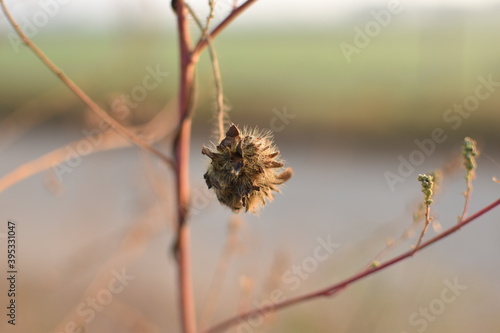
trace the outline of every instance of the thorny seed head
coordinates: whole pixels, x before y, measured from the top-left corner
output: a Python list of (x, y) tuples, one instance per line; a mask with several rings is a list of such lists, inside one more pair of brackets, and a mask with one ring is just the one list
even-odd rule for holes
[(418, 178), (418, 179), (421, 183), (422, 191), (424, 193), (425, 197), (424, 203), (428, 206), (433, 202), (432, 198), (433, 192), (433, 186), (434, 184), (432, 175), (420, 174), (419, 173)]
[(476, 141), (468, 137), (466, 137), (463, 144), (462, 155), (464, 159), (464, 165), (467, 171), (466, 179), (471, 179), (475, 178), (475, 170), (477, 166), (476, 162), (476, 158), (479, 154), (479, 152), (476, 145)]
[(225, 136), (219, 144), (211, 149), (203, 146), (202, 153), (212, 159), (204, 176), (208, 188), (213, 188), (219, 201), (236, 212), (242, 209), (255, 213), (269, 201), (273, 200), (273, 192), (280, 192), (278, 186), (289, 180), (293, 173), (291, 167), (283, 170), (284, 164), (279, 158), (279, 150), (274, 146), (271, 132), (260, 132), (256, 129), (240, 131), (236, 125), (231, 124)]

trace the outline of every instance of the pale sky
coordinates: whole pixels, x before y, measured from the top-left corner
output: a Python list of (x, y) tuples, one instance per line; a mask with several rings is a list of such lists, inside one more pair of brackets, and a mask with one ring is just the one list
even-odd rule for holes
[[(58, 27), (62, 24), (99, 28), (104, 26), (130, 22), (148, 22), (152, 25), (159, 24), (173, 25), (174, 18), (169, 7), (170, 0), (5, 0), (17, 20), (27, 19), (31, 21), (35, 20), (36, 15), (45, 12), (50, 16), (48, 21), (43, 25), (49, 29)], [(354, 13), (358, 12), (369, 11), (370, 7), (376, 6), (380, 8), (386, 7), (389, 1), (373, 0), (259, 0), (237, 20), (237, 27), (250, 27), (256, 24), (276, 26), (293, 24), (332, 23), (344, 20)], [(479, 10), (489, 6), (500, 6), (500, 0), (400, 0), (401, 5), (408, 11), (416, 10), (422, 7), (432, 8), (445, 7), (461, 7), (470, 10)], [(229, 10), (233, 0), (218, 0), (216, 17), (222, 17)], [(193, 0), (188, 2), (200, 13), (205, 12), (207, 0)], [(5, 30), (5, 18), (0, 14), (0, 29)], [(37, 17), (43, 20), (42, 16)]]

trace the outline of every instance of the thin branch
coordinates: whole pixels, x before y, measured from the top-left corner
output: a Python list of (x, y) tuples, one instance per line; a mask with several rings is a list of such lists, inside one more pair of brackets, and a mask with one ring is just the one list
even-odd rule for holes
[(421, 232), (418, 240), (415, 246), (415, 249), (417, 249), (421, 243), (422, 240), (426, 232), (431, 221), (430, 212), (430, 206), (428, 205), (426, 205), (425, 214), (425, 223), (423, 228)]
[(470, 199), (472, 192), (472, 179), (467, 178), (466, 180), (467, 186), (466, 190), (464, 193), (464, 198), (465, 198), (463, 210), (461, 214), (458, 219), (458, 222), (462, 221), (467, 215), (468, 209), (469, 209)]
[[(207, 39), (208, 47), (213, 69), (214, 79), (215, 84), (216, 88), (217, 99), (217, 108), (218, 130), (219, 142), (224, 138), (224, 110), (223, 93), (222, 80), (220, 72), (220, 68), (217, 55), (210, 36), (207, 32), (209, 25), (210, 20), (209, 19), (213, 13), (214, 6), (212, 6), (205, 28), (203, 26), (200, 19), (197, 16), (193, 9), (187, 3), (186, 5), (191, 15), (194, 19), (200, 30), (202, 30), (202, 35), (201, 40), (205, 38)], [(213, 1), (210, 3), (213, 4)]]
[(119, 133), (143, 149), (157, 156), (170, 166), (175, 168), (175, 163), (161, 152), (143, 140), (135, 134), (129, 131), (114, 119), (96, 103), (58, 67), (26, 36), (20, 27), (13, 18), (6, 6), (4, 0), (0, 0), (0, 4), (5, 15), (12, 26), (27, 47), (32, 50), (45, 65), (79, 98), (94, 112)]
[[(251, 5), (258, 0), (248, 0), (242, 4), (238, 7), (232, 10), (230, 14), (210, 33), (208, 35), (212, 40), (221, 32), (239, 15)], [(196, 57), (200, 55), (204, 48), (208, 46), (208, 37), (199, 41), (195, 47), (193, 51), (193, 56)]]
[[(415, 229), (419, 226), (422, 219), (427, 220), (426, 216), (430, 214), (427, 210), (426, 204), (421, 200), (416, 210), (413, 214), (413, 222), (396, 238), (387, 241), (386, 246), (373, 257), (373, 259), (363, 268), (365, 269), (377, 263), (394, 248), (396, 247), (413, 236)], [(444, 176), (453, 173), (455, 164), (452, 159), (441, 168), (437, 169), (432, 172), (434, 185), (433, 190), (433, 198), (440, 192), (441, 187), (440, 184)], [(432, 220), (432, 224), (438, 221)]]
[(414, 231), (419, 225), (420, 219), (415, 219), (397, 238), (388, 240), (385, 247), (378, 252), (372, 259), (363, 269), (366, 269), (377, 263), (384, 257), (393, 249), (405, 241), (412, 237)]
[(466, 190), (464, 193), (464, 199), (465, 197), (464, 206), (462, 212), (458, 219), (458, 223), (464, 219), (467, 215), (469, 207), (471, 195), (472, 193), (472, 178), (466, 176)]
[[(217, 0), (209, 0), (209, 9), (210, 7), (209, 13), (206, 20), (205, 26), (202, 30), (202, 34), (200, 38), (201, 39), (205, 38), (208, 32), (208, 28), (209, 30), (211, 20), (214, 18), (215, 5), (215, 1)], [(190, 8), (190, 12), (193, 13), (191, 9)]]
[(310, 293), (289, 299), (285, 301), (271, 305), (258, 308), (231, 318), (221, 323), (206, 331), (205, 333), (211, 333), (222, 332), (235, 325), (255, 315), (262, 315), (272, 311), (275, 311), (310, 300), (321, 297), (327, 297), (332, 296), (352, 284), (377, 272), (396, 264), (401, 261), (411, 257), (417, 252), (456, 232), (466, 225), (500, 205), (500, 198), (489, 205), (457, 224), (438, 235), (423, 243), (417, 247), (379, 265), (373, 266), (342, 281), (326, 288)]
[[(223, 91), (222, 82), (218, 59), (215, 50), (211, 42), (209, 45), (209, 52), (212, 60), (212, 64), (214, 75), (214, 79), (216, 87), (217, 97), (217, 107), (218, 111), (217, 116), (218, 122), (219, 142), (224, 138), (224, 113)], [(212, 37), (206, 37), (209, 39)]]
[[(65, 162), (69, 158), (76, 158), (71, 152), (78, 152), (78, 148), (82, 143), (89, 144), (89, 142), (100, 142), (92, 145), (92, 151), (85, 154), (85, 156), (99, 152), (131, 146), (129, 145), (133, 144), (114, 131), (109, 130), (104, 132), (100, 132), (90, 137), (83, 138), (53, 150), (33, 160), (26, 162), (0, 178), (0, 193), (19, 182), (24, 180), (38, 173), (57, 166)], [(158, 114), (147, 124), (143, 126), (139, 126), (130, 130), (147, 135), (148, 142), (155, 142), (167, 136), (171, 129), (164, 126), (160, 127), (157, 124), (170, 118), (167, 110), (164, 111)], [(64, 173), (69, 172), (64, 168), (60, 170)]]

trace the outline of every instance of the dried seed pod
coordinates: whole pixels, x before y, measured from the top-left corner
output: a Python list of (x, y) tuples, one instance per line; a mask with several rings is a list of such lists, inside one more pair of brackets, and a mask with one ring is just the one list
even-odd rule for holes
[(261, 133), (257, 129), (240, 131), (236, 125), (231, 124), (224, 139), (212, 150), (207, 147), (203, 146), (202, 153), (210, 158), (211, 162), (204, 176), (208, 188), (213, 188), (219, 201), (236, 212), (242, 209), (256, 213), (260, 207), (266, 205), (266, 199), (270, 201), (273, 199), (273, 191), (279, 192), (278, 186), (289, 180), (293, 173), (291, 167), (283, 170), (284, 164), (278, 157), (279, 152), (274, 145), (271, 132)]

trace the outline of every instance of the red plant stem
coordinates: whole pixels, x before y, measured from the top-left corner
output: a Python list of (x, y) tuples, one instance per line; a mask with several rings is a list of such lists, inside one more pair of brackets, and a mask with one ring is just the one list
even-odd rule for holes
[(191, 120), (188, 118), (182, 122), (178, 145), (177, 193), (178, 201), (178, 216), (177, 245), (178, 263), (179, 269), (178, 274), (180, 293), (181, 318), (184, 333), (196, 333), (196, 321), (194, 299), (192, 286), (190, 252), (190, 247), (189, 226), (187, 222), (187, 216), (189, 201), (189, 171), (188, 167), (189, 159), (189, 147), (191, 127)]
[(178, 211), (178, 218), (176, 247), (178, 263), (178, 275), (180, 291), (179, 297), (182, 327), (184, 333), (196, 333), (196, 320), (194, 298), (192, 286), (190, 254), (190, 248), (189, 227), (187, 223), (187, 216), (189, 204), (189, 162), (191, 127), (191, 119), (190, 112), (194, 81), (195, 67), (195, 63), (191, 55), (190, 44), (191, 42), (186, 18), (188, 12), (183, 0), (179, 0), (177, 4), (178, 31), (179, 35), (180, 65), (179, 112), (180, 125), (178, 134), (174, 149), (175, 149), (177, 166), (176, 170)]
[(195, 66), (202, 51), (208, 44), (209, 40), (213, 38), (225, 28), (238, 15), (256, 0), (248, 0), (238, 8), (234, 9), (228, 17), (216, 27), (209, 37), (201, 40), (196, 46), (195, 50), (191, 50), (191, 42), (187, 18), (188, 10), (183, 0), (177, 0), (177, 17), (179, 38), (180, 60), (181, 69), (180, 74), (179, 107), (180, 126), (175, 146), (175, 150), (177, 166), (176, 170), (178, 207), (178, 223), (176, 247), (178, 257), (181, 316), (183, 333), (193, 333), (197, 331), (194, 299), (192, 285), (189, 249), (189, 227), (187, 223), (187, 217), (189, 205), (189, 161), (191, 126), (191, 112), (194, 92)]
[(500, 199), (499, 199), (452, 227), (451, 227), (440, 234), (423, 243), (419, 247), (410, 250), (400, 255), (377, 266), (372, 266), (338, 283), (323, 289), (293, 298), (287, 300), (273, 305), (261, 307), (236, 316), (221, 323), (206, 331), (205, 333), (210, 333), (223, 332), (232, 326), (253, 316), (258, 316), (294, 305), (320, 297), (326, 297), (331, 296), (355, 282), (393, 265), (403, 260), (413, 256), (417, 252), (456, 232), (464, 226), (491, 210), (500, 204)]

